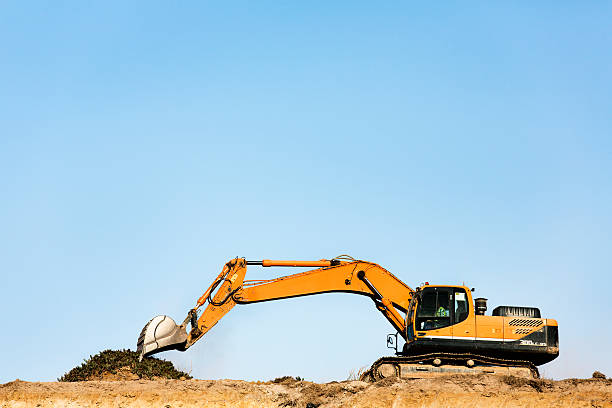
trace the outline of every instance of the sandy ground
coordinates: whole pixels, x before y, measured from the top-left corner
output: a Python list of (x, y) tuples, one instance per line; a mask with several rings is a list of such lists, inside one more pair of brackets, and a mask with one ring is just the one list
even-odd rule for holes
[(228, 380), (91, 381), (78, 383), (38, 382), (15, 381), (0, 385), (0, 407), (161, 407), (165, 408), (184, 407), (295, 407), (299, 408), (356, 407), (497, 407), (612, 407), (612, 380), (600, 379), (551, 381), (547, 380), (529, 380), (512, 377), (482, 376), (448, 376), (438, 378), (402, 380), (387, 379), (374, 383), (349, 381), (320, 384), (289, 379), (279, 382), (251, 382)]

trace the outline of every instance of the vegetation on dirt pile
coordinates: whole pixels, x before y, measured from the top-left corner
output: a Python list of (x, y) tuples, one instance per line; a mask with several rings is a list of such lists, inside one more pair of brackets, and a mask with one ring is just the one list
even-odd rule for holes
[(120, 370), (126, 370), (140, 378), (151, 379), (155, 378), (174, 379), (191, 379), (192, 377), (188, 374), (175, 369), (171, 362), (150, 357), (145, 357), (140, 363), (138, 360), (139, 354), (133, 351), (124, 349), (125, 350), (105, 350), (94, 356), (90, 356), (83, 364), (71, 370), (57, 380), (63, 382), (88, 381), (99, 377), (106, 373), (115, 374)]
[(270, 382), (277, 384), (291, 384), (297, 382), (303, 381), (304, 379), (298, 376), (296, 377), (288, 376), (284, 376), (282, 377), (276, 378)]
[(598, 371), (596, 371), (592, 374), (592, 378), (601, 379), (606, 379), (606, 375)]

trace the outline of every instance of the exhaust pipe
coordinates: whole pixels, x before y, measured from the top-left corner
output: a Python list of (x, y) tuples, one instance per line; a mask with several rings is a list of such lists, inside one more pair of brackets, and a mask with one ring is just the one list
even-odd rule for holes
[(163, 351), (174, 350), (185, 351), (188, 337), (186, 330), (186, 324), (178, 325), (169, 316), (159, 315), (150, 320), (143, 328), (138, 339), (137, 346), (137, 351), (139, 354), (139, 361), (142, 361), (143, 357), (149, 356)]
[(478, 315), (485, 315), (485, 313), (487, 309), (487, 300), (489, 299), (483, 298), (477, 298), (474, 300), (475, 304), (475, 314)]

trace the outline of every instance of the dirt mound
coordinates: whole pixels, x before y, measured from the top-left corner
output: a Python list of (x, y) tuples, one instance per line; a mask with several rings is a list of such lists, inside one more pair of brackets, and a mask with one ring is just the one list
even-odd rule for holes
[(475, 408), (595, 407), (604, 408), (612, 407), (612, 379), (570, 379), (559, 381), (540, 379), (536, 380), (484, 375), (476, 376), (456, 375), (433, 378), (387, 379), (374, 383), (358, 381), (347, 381), (319, 384), (292, 377), (281, 377), (275, 381), (251, 382), (228, 380), (174, 380), (102, 381), (47, 383), (31, 383), (17, 380), (0, 386), (0, 407), (7, 408), (39, 407), (44, 408), (80, 407), (107, 408), (122, 406), (126, 408), (171, 407), (193, 408), (197, 407), (218, 408), (238, 407), (245, 408), (273, 408), (284, 407), (307, 408), (339, 408), (343, 407), (364, 408), (443, 408)]
[(119, 381), (145, 379), (191, 379), (192, 377), (185, 373), (176, 369), (171, 362), (150, 357), (146, 357), (140, 362), (138, 361), (139, 355), (135, 351), (125, 350), (105, 350), (88, 359), (81, 365), (71, 370), (57, 380), (63, 382), (90, 381), (94, 380), (111, 381)]

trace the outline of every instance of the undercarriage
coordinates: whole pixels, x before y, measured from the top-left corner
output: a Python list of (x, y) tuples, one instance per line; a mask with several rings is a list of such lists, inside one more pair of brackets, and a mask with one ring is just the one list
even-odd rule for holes
[(539, 372), (535, 365), (529, 361), (504, 359), (466, 353), (431, 353), (411, 356), (383, 357), (379, 359), (366, 371), (359, 378), (364, 381), (377, 381), (388, 377), (407, 378), (422, 378), (440, 375), (459, 374), (485, 374), (510, 375), (527, 378), (539, 378)]

